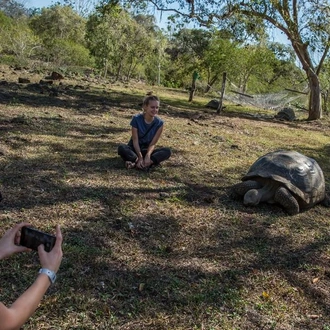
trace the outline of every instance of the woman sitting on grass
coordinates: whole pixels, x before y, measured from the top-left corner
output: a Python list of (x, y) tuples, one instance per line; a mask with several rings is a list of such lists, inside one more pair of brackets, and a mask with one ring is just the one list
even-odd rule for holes
[(133, 116), (130, 124), (132, 127), (132, 136), (128, 144), (121, 144), (118, 148), (118, 153), (125, 162), (126, 169), (136, 168), (142, 170), (149, 170), (149, 167), (156, 166), (171, 156), (171, 150), (165, 147), (156, 149), (155, 146), (159, 139), (163, 131), (164, 121), (157, 116), (160, 102), (158, 97), (153, 95), (145, 97), (143, 104), (143, 113), (138, 114)]

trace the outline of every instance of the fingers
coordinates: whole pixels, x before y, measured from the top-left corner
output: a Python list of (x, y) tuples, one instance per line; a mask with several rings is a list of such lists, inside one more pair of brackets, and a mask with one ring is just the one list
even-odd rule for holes
[(59, 225), (56, 225), (56, 242), (54, 247), (58, 249), (61, 248), (62, 243), (63, 239), (60, 227)]
[(4, 237), (11, 240), (13, 243), (18, 245), (19, 244), (20, 232), (21, 228), (30, 224), (28, 223), (25, 222), (17, 224), (15, 226), (10, 229), (5, 233)]
[(26, 222), (21, 223), (17, 224), (13, 227), (12, 232), (14, 235), (14, 244), (19, 245), (20, 243), (21, 231), (22, 227), (29, 226), (30, 226), (30, 224)]
[[(56, 239), (55, 244), (52, 250), (53, 252), (54, 248), (56, 250), (61, 250), (61, 249), (63, 238), (60, 227), (59, 225), (56, 225)], [(42, 244), (38, 246), (38, 251), (39, 253), (41, 249), (42, 254), (43, 252), (47, 253), (44, 248), (44, 245)], [(50, 253), (49, 251), (48, 253)], [(40, 250), (39, 249), (40, 247)]]
[(47, 252), (46, 252), (43, 244), (41, 244), (37, 247), (38, 251), (38, 252), (40, 259), (42, 259), (46, 256)]
[(17, 224), (10, 230), (11, 234), (15, 235), (20, 231), (22, 227), (26, 226), (30, 226), (30, 224), (26, 222), (22, 222), (22, 223)]
[(137, 168), (142, 169), (146, 166), (145, 165), (144, 160), (139, 160), (136, 165)]
[(150, 158), (146, 158), (144, 162), (145, 167), (149, 167), (151, 164), (152, 163)]
[(20, 238), (20, 229), (24, 226), (28, 225), (30, 224), (24, 222), (24, 223), (17, 224), (12, 228), (6, 231), (2, 238), (0, 240), (0, 259), (3, 259), (8, 257), (15, 253), (26, 251), (27, 251), (25, 247), (22, 247), (18, 246)]
[(16, 251), (14, 251), (18, 253), (23, 252), (28, 252), (32, 251), (31, 249), (23, 246), (16, 246)]
[(13, 227), (18, 229), (16, 230), (20, 230), (22, 227), (26, 226), (30, 226), (31, 225), (27, 222), (23, 222), (21, 223), (15, 225), (17, 226)]
[(44, 248), (44, 245), (39, 245), (38, 249), (39, 259), (40, 257), (40, 262), (43, 268), (47, 268), (53, 271), (57, 272), (61, 263), (63, 254), (62, 249), (62, 243), (63, 239), (60, 227), (58, 224), (56, 227), (56, 242), (53, 248), (50, 252), (46, 252)]

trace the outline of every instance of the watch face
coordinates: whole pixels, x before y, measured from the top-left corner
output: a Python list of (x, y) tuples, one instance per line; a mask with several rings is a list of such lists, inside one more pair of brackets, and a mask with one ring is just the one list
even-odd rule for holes
[(47, 275), (49, 278), (52, 284), (54, 283), (56, 279), (56, 275), (53, 271), (46, 269), (40, 269), (39, 273), (43, 273)]
[(54, 283), (56, 278), (56, 275), (54, 274), (50, 274), (49, 277), (52, 283)]

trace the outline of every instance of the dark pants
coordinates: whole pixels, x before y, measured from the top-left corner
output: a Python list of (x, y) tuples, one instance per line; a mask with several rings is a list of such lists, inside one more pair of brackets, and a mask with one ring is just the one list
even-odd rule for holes
[[(138, 157), (136, 153), (135, 154), (135, 149), (129, 145), (125, 144), (121, 144), (118, 148), (118, 155), (120, 155), (124, 161), (129, 161), (135, 163)], [(171, 156), (171, 150), (168, 148), (164, 147), (162, 148), (154, 149), (150, 157), (153, 163), (153, 165), (157, 165)], [(147, 152), (147, 149), (143, 148), (142, 147), (141, 152), (144, 158)]]

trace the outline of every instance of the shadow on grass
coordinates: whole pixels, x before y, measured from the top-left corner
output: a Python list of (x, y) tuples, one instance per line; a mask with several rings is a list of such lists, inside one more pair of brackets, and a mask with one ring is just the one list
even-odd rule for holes
[[(56, 108), (70, 109), (82, 114), (100, 114), (109, 112), (113, 108), (120, 108), (121, 110), (134, 109), (138, 111), (141, 109), (141, 101), (145, 95), (134, 95), (131, 93), (119, 92), (110, 88), (91, 87), (88, 83), (84, 82), (84, 85), (73, 85), (64, 81), (59, 85), (24, 84), (20, 84), (13, 82), (4, 83), (0, 84), (0, 104), (9, 105), (18, 105), (29, 106), (41, 109), (45, 107)], [(236, 106), (230, 106), (218, 116), (215, 109), (211, 109), (197, 103), (193, 103), (176, 98), (164, 96), (161, 101), (161, 112), (166, 112), (168, 115), (179, 118), (192, 118), (197, 117), (202, 121), (204, 115), (218, 117), (236, 117), (256, 121), (277, 122), (292, 128), (299, 127), (299, 123), (307, 122), (304, 120), (300, 120), (293, 122), (274, 120), (273, 115), (259, 114), (249, 114), (245, 111), (237, 111)]]
[[(33, 146), (31, 141), (21, 132), (39, 134), (44, 129), (54, 136), (62, 135), (75, 141), (66, 145), (55, 142), (37, 142), (40, 149), (47, 148), (52, 152), (33, 158), (26, 158), (18, 152), (14, 156), (8, 155), (2, 165), (1, 180), (4, 198), (0, 208), (4, 215), (11, 212), (17, 215), (30, 209), (57, 204), (68, 207), (67, 211), (75, 220), (63, 227), (65, 257), (60, 271), (58, 284), (49, 291), (49, 298), (31, 321), (31, 330), (44, 311), (50, 320), (53, 316), (67, 324), (80, 317), (79, 329), (91, 329), (95, 325), (135, 329), (201, 328), (214, 322), (220, 329), (225, 317), (230, 318), (240, 317), (235, 324), (241, 329), (270, 328), (268, 315), (282, 304), (293, 305), (303, 317), (307, 312), (302, 308), (315, 306), (327, 321), (329, 314), (329, 268), (321, 254), (326, 252), (330, 242), (327, 227), (312, 221), (307, 213), (285, 218), (281, 209), (275, 206), (265, 205), (255, 208), (245, 208), (240, 202), (230, 200), (226, 175), (246, 171), (237, 165), (222, 174), (217, 186), (208, 172), (202, 173), (199, 182), (191, 181), (189, 175), (171, 177), (173, 173), (160, 170), (150, 174), (123, 169), (122, 160), (114, 155), (117, 144), (107, 140), (108, 134), (123, 131), (115, 127), (98, 127), (84, 123), (76, 124), (68, 120), (38, 118), (27, 123), (5, 128), (4, 132), (13, 149), (20, 151)], [(1, 276), (9, 287), (2, 289), (4, 300), (9, 301), (14, 293), (23, 291), (35, 277), (38, 261), (35, 256), (28, 260), (25, 255), (4, 261)], [(318, 227), (314, 241), (293, 242), (290, 232), (272, 231), (284, 219), (292, 230), (311, 230)], [(185, 218), (185, 212), (174, 213), (187, 205), (203, 211), (203, 217), (194, 223), (195, 218)], [(320, 329), (322, 320), (291, 320), (294, 328), (302, 327)], [(326, 166), (329, 146), (319, 150), (302, 150), (308, 153), (323, 155), (316, 159)], [(105, 176), (109, 182), (93, 185), (93, 177), (97, 175)], [(310, 279), (322, 276), (324, 287), (316, 285)], [(19, 269), (23, 263), (23, 274), (12, 276), (12, 269)], [(93, 201), (99, 208), (86, 214), (89, 204), (94, 207)], [(171, 185), (162, 187), (161, 179), (169, 180)], [(269, 300), (262, 295), (263, 291), (272, 292)], [(74, 211), (70, 210), (76, 202), (81, 202)], [(158, 180), (158, 186), (150, 184), (153, 179)], [(283, 286), (275, 284), (273, 274)], [(118, 186), (125, 177), (127, 185)], [(182, 170), (190, 174), (183, 163)], [(73, 184), (71, 178), (81, 179)], [(209, 209), (214, 216), (208, 219)], [(114, 176), (118, 180), (111, 186)], [(71, 132), (79, 132), (79, 138)], [(150, 325), (150, 321), (161, 323)]]
[[(72, 322), (72, 314), (77, 318), (81, 313), (85, 313), (85, 320), (79, 328), (86, 329), (92, 324), (101, 326), (122, 327), (137, 329), (147, 327), (150, 320), (170, 319), (166, 322), (158, 325), (161, 330), (169, 327), (200, 328), (209, 317), (220, 327), (225, 315), (242, 317), (236, 321), (236, 326), (243, 329), (260, 329), (269, 326), (269, 318), (267, 314), (277, 307), (277, 301), (282, 298), (289, 304), (303, 295), (312, 306), (316, 304), (324, 319), (320, 320), (300, 320), (309, 311), (297, 309), (303, 315), (296, 321), (292, 319), (293, 328), (299, 328), (303, 324), (310, 328), (320, 329), (329, 315), (329, 299), (327, 293), (309, 280), (307, 276), (318, 275), (308, 272), (308, 267), (318, 268), (319, 255), (330, 243), (327, 233), (314, 242), (294, 248), (291, 239), (284, 235), (275, 236), (271, 234), (269, 225), (260, 224), (257, 220), (253, 223), (242, 220), (234, 224), (219, 222), (208, 244), (201, 242), (192, 248), (178, 251), (176, 245), (181, 228), (180, 219), (151, 215), (146, 218), (137, 220), (136, 231), (122, 221), (118, 221), (95, 218), (82, 219), (79, 229), (64, 229), (65, 242), (63, 247), (65, 254), (56, 285), (50, 289), (44, 305), (36, 314), (36, 320), (46, 311), (50, 319), (61, 317), (64, 323)], [(21, 291), (34, 279), (38, 266), (37, 256), (16, 256), (12, 261), (4, 261), (1, 275), (6, 282), (15, 286), (15, 291)], [(273, 291), (275, 283), (270, 273), (277, 274), (283, 284), (279, 291)], [(162, 248), (155, 245), (155, 238), (162, 238), (168, 248)], [(12, 267), (23, 265), (19, 277), (12, 274)], [(4, 288), (2, 294), (6, 301), (10, 299), (12, 290)], [(56, 297), (58, 308), (47, 309), (52, 300), (52, 296)], [(324, 275), (324, 281), (329, 282), (330, 272)], [(269, 292), (270, 298), (263, 297), (263, 291)], [(145, 251), (142, 255), (138, 251), (139, 247)], [(188, 235), (199, 237), (193, 231)], [(252, 300), (246, 293), (253, 294)], [(254, 287), (256, 281), (261, 287)]]
[(109, 110), (108, 106), (115, 106), (124, 109), (141, 108), (138, 105), (142, 98), (128, 93), (113, 91), (105, 91), (105, 89), (94, 87), (67, 84), (62, 82), (61, 85), (51, 86), (36, 84), (29, 84), (25, 85), (14, 83), (0, 84), (0, 90), (1, 94), (0, 103), (10, 105), (21, 105), (35, 107), (36, 109), (45, 107), (69, 109), (73, 109), (79, 112), (92, 114), (105, 112)]

